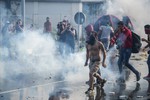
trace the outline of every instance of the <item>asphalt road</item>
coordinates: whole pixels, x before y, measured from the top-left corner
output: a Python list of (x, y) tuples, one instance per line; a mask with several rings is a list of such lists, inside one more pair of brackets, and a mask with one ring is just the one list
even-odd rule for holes
[[(66, 80), (60, 79), (54, 80), (54, 79), (49, 73), (45, 71), (45, 73), (37, 76), (35, 73), (21, 74), (17, 76), (13, 77), (13, 81), (8, 78), (1, 78), (0, 83), (0, 100), (149, 100), (150, 98), (150, 81), (143, 79), (143, 78), (147, 73), (146, 57), (145, 53), (139, 53), (141, 54), (132, 55), (130, 61), (141, 73), (141, 80), (137, 83), (136, 80), (135, 75), (127, 69), (125, 67), (125, 73), (124, 73), (126, 81), (125, 83), (120, 83), (115, 80), (117, 79), (110, 79), (114, 76), (109, 75), (109, 73), (107, 73), (109, 77), (107, 77), (107, 81), (104, 87), (102, 88), (95, 88), (94, 95), (95, 96), (87, 96), (84, 92), (88, 89), (88, 85), (84, 83), (88, 80), (88, 76), (87, 74), (87, 79), (79, 81), (73, 81), (73, 82)], [(118, 71), (117, 67), (113, 67), (111, 68), (114, 74)], [(41, 76), (43, 75), (44, 77)]]

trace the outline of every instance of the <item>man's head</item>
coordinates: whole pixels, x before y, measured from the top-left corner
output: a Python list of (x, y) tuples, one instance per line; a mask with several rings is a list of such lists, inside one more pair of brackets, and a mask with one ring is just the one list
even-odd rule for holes
[(49, 21), (49, 17), (47, 17), (46, 20)]
[(87, 34), (93, 31), (94, 30), (93, 25), (90, 24), (86, 26), (85, 29)]
[(119, 21), (118, 23), (118, 27), (123, 27), (124, 25), (123, 21)]
[(96, 41), (97, 33), (94, 31), (90, 32), (92, 33), (90, 36), (89, 40), (87, 42), (88, 44), (93, 45), (94, 45)]
[(148, 24), (144, 26), (145, 32), (145, 34), (150, 34), (150, 25)]
[(17, 23), (18, 25), (22, 25), (22, 23), (21, 19), (18, 19)]
[(65, 26), (66, 25), (62, 22), (60, 22), (57, 24), (57, 28), (60, 30), (64, 30)]
[(124, 25), (123, 21), (119, 21), (118, 24), (118, 29), (122, 31), (124, 27)]

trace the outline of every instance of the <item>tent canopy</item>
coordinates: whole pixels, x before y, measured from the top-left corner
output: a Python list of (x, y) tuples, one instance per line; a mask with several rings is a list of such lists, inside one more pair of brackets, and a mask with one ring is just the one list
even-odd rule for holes
[[(99, 26), (103, 25), (107, 25), (108, 22), (112, 27), (114, 30), (117, 28), (117, 24), (120, 20), (121, 21), (120, 19), (113, 15), (104, 15), (99, 18), (98, 19), (95, 23), (94, 25), (94, 29), (97, 33), (99, 29)], [(123, 16), (122, 20), (127, 27), (131, 29), (131, 30), (135, 29), (133, 27), (133, 25), (129, 17), (127, 16)]]
[(104, 25), (106, 25), (108, 23), (112, 26), (114, 30), (116, 29), (118, 21), (119, 22), (120, 21), (119, 18), (115, 17), (117, 16), (111, 15), (105, 15), (101, 16), (95, 23), (94, 26), (94, 30), (97, 31), (99, 30), (99, 26)]

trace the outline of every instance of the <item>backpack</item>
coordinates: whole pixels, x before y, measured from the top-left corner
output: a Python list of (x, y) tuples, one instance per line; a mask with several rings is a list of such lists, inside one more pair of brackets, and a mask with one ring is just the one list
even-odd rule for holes
[(140, 49), (142, 45), (140, 36), (135, 33), (132, 31), (132, 38), (133, 42), (132, 49), (132, 53), (139, 53)]

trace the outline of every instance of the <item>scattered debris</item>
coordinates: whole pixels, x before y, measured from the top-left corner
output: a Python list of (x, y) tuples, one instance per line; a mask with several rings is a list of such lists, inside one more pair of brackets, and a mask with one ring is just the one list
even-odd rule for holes
[(137, 98), (143, 98), (143, 96), (137, 96)]
[(122, 95), (118, 97), (121, 99), (126, 99), (128, 97), (126, 95)]
[(65, 99), (63, 98), (69, 99), (69, 94), (65, 93), (62, 93), (61, 96), (63, 99)]
[(135, 55), (133, 55), (132, 58), (135, 58)]
[(107, 84), (113, 84), (115, 82), (111, 81), (107, 81)]
[(131, 58), (131, 60), (136, 60), (137, 61), (142, 60), (142, 58), (138, 57), (140, 58)]
[(47, 79), (46, 77), (45, 80), (50, 80), (51, 79), (50, 75)]
[(140, 56), (145, 58), (146, 56), (147, 58), (147, 53), (145, 52), (143, 53), (141, 53)]
[(115, 92), (109, 92), (110, 95), (115, 95)]

